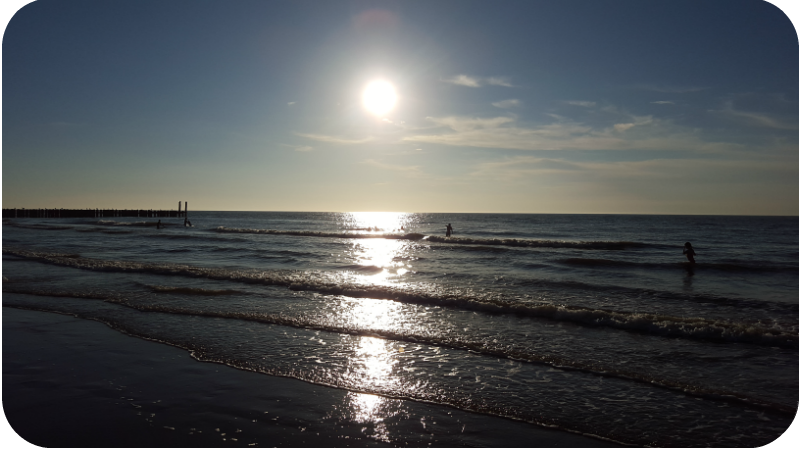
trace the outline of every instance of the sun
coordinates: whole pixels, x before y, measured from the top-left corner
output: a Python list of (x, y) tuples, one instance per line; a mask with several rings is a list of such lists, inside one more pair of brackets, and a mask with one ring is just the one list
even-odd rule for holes
[(368, 84), (364, 90), (362, 96), (362, 101), (365, 108), (370, 112), (378, 116), (383, 116), (393, 109), (398, 99), (393, 86), (389, 83), (381, 80), (382, 81), (374, 81)]

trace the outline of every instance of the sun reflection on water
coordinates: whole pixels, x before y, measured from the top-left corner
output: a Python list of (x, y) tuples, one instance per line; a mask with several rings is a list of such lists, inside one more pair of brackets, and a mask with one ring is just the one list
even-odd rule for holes
[[(398, 356), (400, 352), (397, 342), (370, 336), (357, 336), (352, 339), (351, 355), (348, 361), (348, 378), (362, 389), (384, 391), (395, 389), (401, 381), (401, 371), (397, 369), (399, 361)], [(391, 301), (374, 299), (360, 299), (342, 312), (351, 328), (365, 330), (375, 330), (379, 333), (384, 330), (398, 331), (403, 326), (398, 319), (401, 315), (401, 305)]]
[[(396, 282), (393, 278), (406, 274), (411, 270), (410, 258), (406, 255), (409, 243), (403, 240), (377, 237), (382, 235), (408, 233), (412, 215), (405, 213), (367, 213), (345, 213), (342, 226), (349, 232), (360, 234), (373, 234), (377, 238), (357, 238), (351, 240), (348, 252), (352, 261), (366, 269), (353, 275), (366, 284), (385, 285)], [(353, 339), (352, 355), (349, 359), (347, 373), (351, 383), (361, 389), (377, 392), (390, 392), (397, 389), (402, 382), (398, 367), (399, 362), (398, 356), (404, 351), (396, 342), (369, 336), (360, 336)], [(390, 434), (385, 420), (398, 414), (401, 409), (402, 401), (394, 400), (375, 395), (351, 392), (347, 396), (345, 407), (351, 420), (367, 426), (364, 430), (372, 438), (390, 443)], [(402, 305), (388, 300), (362, 298), (356, 300), (342, 311), (354, 328), (372, 330), (388, 330), (397, 331), (403, 327)]]
[(412, 271), (410, 262), (413, 258), (408, 254), (414, 244), (398, 237), (410, 233), (409, 229), (417, 219), (416, 215), (407, 213), (389, 212), (352, 212), (339, 215), (339, 226), (346, 231), (360, 236), (371, 235), (376, 237), (358, 237), (348, 240), (349, 248), (346, 253), (351, 261), (362, 267), (355, 276), (365, 283), (380, 285), (388, 285), (394, 282), (393, 278), (400, 277)]
[(395, 331), (399, 329), (401, 325), (398, 320), (402, 312), (402, 307), (397, 303), (390, 300), (370, 299), (358, 299), (356, 304), (352, 306), (349, 312), (350, 320), (358, 327), (362, 329), (383, 330), (391, 330)]
[(352, 212), (343, 214), (342, 218), (344, 228), (349, 231), (353, 231), (379, 234), (395, 232), (405, 232), (413, 218), (413, 214), (398, 212)]
[(389, 430), (385, 421), (401, 412), (402, 412), (402, 401), (394, 400), (375, 395), (351, 392), (346, 395), (345, 405), (348, 410), (350, 418), (353, 422), (365, 425), (371, 425), (373, 430), (364, 429), (363, 431), (371, 438), (386, 442), (391, 442)]
[(393, 368), (397, 364), (397, 360), (393, 356), (393, 351), (386, 340), (372, 337), (362, 336), (356, 350), (354, 358), (351, 363), (360, 369), (363, 377), (362, 381), (370, 386), (379, 387), (397, 383), (393, 373)]
[(352, 250), (355, 257), (360, 265), (369, 265), (382, 268), (388, 268), (394, 266), (394, 259), (400, 252), (403, 242), (393, 239), (359, 239), (354, 241)]

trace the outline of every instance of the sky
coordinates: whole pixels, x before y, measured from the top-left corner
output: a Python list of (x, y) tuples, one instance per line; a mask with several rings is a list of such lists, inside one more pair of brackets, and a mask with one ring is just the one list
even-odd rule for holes
[[(361, 1), (41, 0), (9, 10), (2, 46), (2, 208), (177, 208), (177, 201), (188, 201), (193, 210), (232, 211), (338, 211), (798, 215), (798, 36), (790, 18), (776, 6), (760, 0)], [(397, 101), (389, 112), (377, 114), (364, 107), (362, 93), (376, 79), (393, 85)]]

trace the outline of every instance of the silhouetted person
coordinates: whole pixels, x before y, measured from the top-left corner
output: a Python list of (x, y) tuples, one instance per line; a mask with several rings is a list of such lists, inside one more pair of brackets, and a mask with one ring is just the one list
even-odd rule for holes
[(160, 229), (162, 225), (161, 226), (161, 221), (160, 219), (157, 223), (157, 229)]
[(686, 255), (687, 259), (689, 260), (690, 264), (695, 264), (695, 260), (694, 257), (696, 254), (692, 247), (691, 243), (690, 242), (686, 242), (683, 249), (683, 254)]
[(450, 237), (451, 235), (453, 230), (451, 224), (448, 223), (446, 227), (446, 237)]

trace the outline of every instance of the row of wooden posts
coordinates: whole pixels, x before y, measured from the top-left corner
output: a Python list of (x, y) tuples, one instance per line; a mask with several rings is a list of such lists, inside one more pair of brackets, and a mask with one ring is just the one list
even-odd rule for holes
[(3, 208), (2, 213), (2, 219), (11, 218), (94, 218), (117, 217), (139, 217), (146, 218), (150, 217), (159, 218), (165, 217), (184, 218), (188, 218), (188, 202), (185, 202), (185, 207), (182, 212), (182, 203), (184, 202), (179, 201), (177, 211), (173, 210), (154, 210), (126, 209), (122, 210), (116, 209), (72, 209), (56, 208), (52, 209), (44, 208), (37, 209), (15, 208)]

